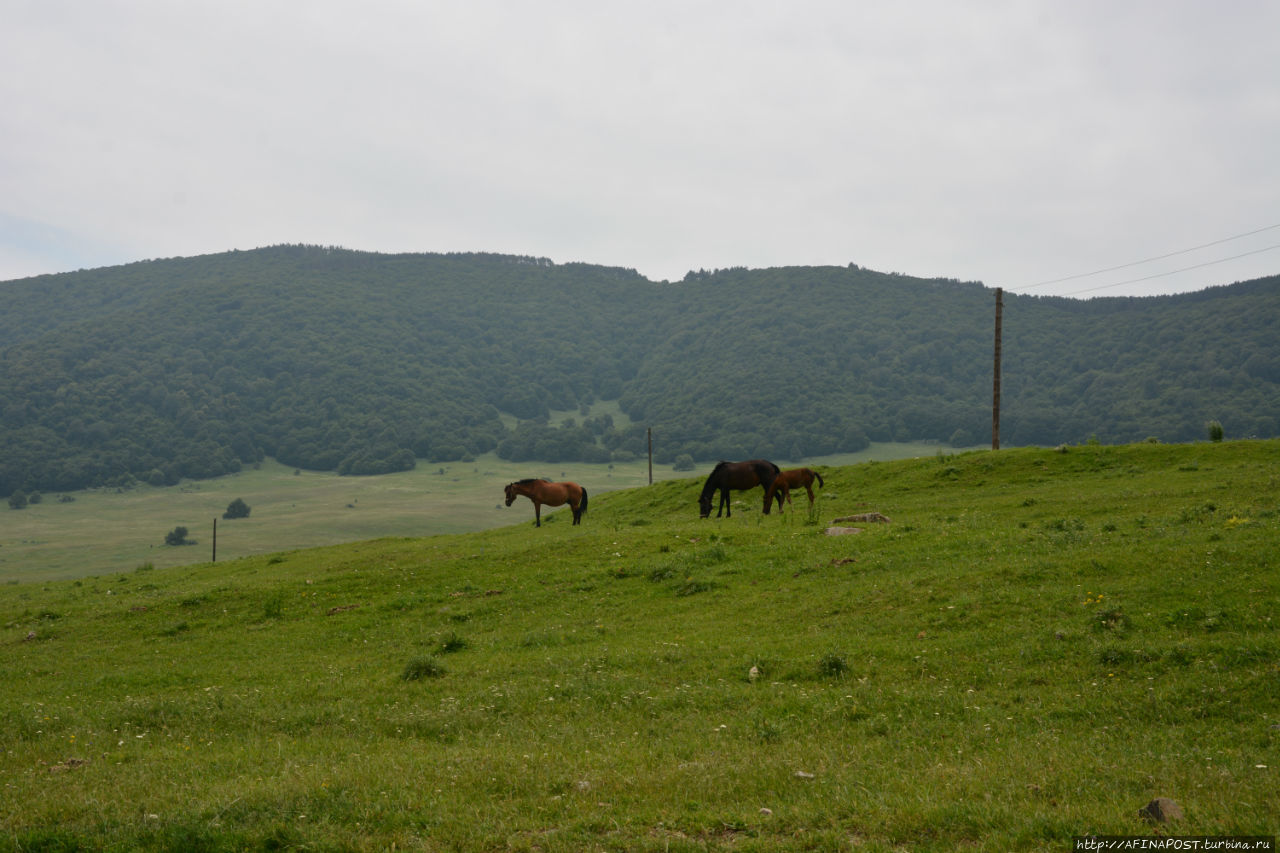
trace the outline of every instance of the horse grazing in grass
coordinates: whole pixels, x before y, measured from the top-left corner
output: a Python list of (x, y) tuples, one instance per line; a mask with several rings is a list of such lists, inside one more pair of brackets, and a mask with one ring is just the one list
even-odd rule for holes
[(714, 493), (719, 489), (720, 497), (717, 518), (723, 513), (725, 517), (731, 517), (731, 508), (729, 498), (729, 490), (744, 490), (762, 486), (767, 490), (773, 483), (779, 472), (778, 466), (768, 460), (756, 459), (747, 461), (733, 462), (721, 461), (715, 467), (707, 479), (699, 498), (700, 518), (709, 518)]
[(777, 500), (779, 512), (783, 512), (783, 502), (791, 503), (790, 489), (804, 487), (808, 495), (811, 511), (815, 500), (812, 487), (815, 478), (820, 488), (824, 486), (823, 478), (814, 469), (800, 468), (781, 471), (771, 486), (767, 488), (764, 503), (764, 514), (769, 514), (773, 500)]
[(587, 490), (575, 482), (555, 482), (545, 479), (528, 478), (508, 484), (505, 488), (505, 504), (509, 507), (521, 495), (528, 497), (533, 503), (535, 510), (535, 526), (540, 527), (540, 512), (542, 505), (558, 507), (569, 503), (572, 513), (572, 525), (579, 525), (582, 515), (587, 511), (588, 499)]

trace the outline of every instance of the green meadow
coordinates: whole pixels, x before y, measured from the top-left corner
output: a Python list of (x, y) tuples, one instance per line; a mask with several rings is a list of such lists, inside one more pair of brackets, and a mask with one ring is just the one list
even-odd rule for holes
[[(134, 569), (141, 565), (164, 568), (212, 560), (216, 521), (218, 560), (391, 536), (417, 536), (485, 530), (533, 518), (532, 507), (524, 501), (509, 508), (502, 505), (504, 484), (525, 477), (571, 478), (587, 487), (591, 498), (609, 491), (648, 484), (650, 468), (645, 460), (609, 464), (508, 462), (489, 452), (473, 462), (433, 464), (423, 461), (411, 472), (361, 477), (292, 469), (269, 460), (234, 475), (160, 488), (139, 484), (127, 489), (98, 489), (59, 494), (42, 495), (40, 502), (16, 511), (0, 503), (0, 582), (66, 579)], [(938, 446), (919, 443), (878, 444), (862, 452), (807, 461), (803, 464), (844, 464), (936, 454)], [(711, 468), (704, 465), (696, 472), (675, 472), (670, 465), (653, 466), (653, 479), (704, 478)], [(239, 497), (252, 508), (248, 519), (222, 520), (228, 505)], [(165, 546), (165, 535), (179, 525), (187, 528), (193, 545)]]
[[(117, 570), (13, 580), (0, 588), (0, 851), (340, 851), (1069, 850), (1073, 835), (1276, 835), (1280, 812), (1280, 440), (983, 451), (822, 467), (826, 482), (811, 513), (802, 493), (789, 513), (762, 516), (759, 491), (741, 494), (730, 519), (697, 519), (699, 476), (625, 482), (595, 491), (581, 527), (557, 510), (535, 530), (527, 500), (505, 510), (486, 485), (484, 506), (504, 527), (426, 536), (414, 531), (304, 550), (282, 535), (277, 548), (224, 559), (212, 562), (130, 564)], [(330, 522), (387, 507), (341, 480)], [(1152, 825), (1138, 811), (1156, 796), (1176, 800), (1184, 817)], [(237, 495), (204, 483), (210, 516)], [(828, 536), (833, 521), (871, 512), (888, 520), (837, 522), (858, 532)], [(243, 495), (256, 516), (281, 524), (265, 499)], [(263, 490), (295, 476), (263, 466)]]

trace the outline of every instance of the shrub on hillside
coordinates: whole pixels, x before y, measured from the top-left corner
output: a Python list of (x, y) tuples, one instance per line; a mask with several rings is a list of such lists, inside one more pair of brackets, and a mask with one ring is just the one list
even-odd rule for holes
[(189, 531), (185, 526), (178, 526), (165, 535), (165, 544), (172, 546), (190, 545), (196, 542), (187, 538)]

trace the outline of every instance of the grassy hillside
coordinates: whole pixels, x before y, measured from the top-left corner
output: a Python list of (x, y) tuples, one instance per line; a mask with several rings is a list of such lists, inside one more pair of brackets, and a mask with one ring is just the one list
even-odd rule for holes
[[(392, 539), (69, 581), (0, 586), (0, 850), (896, 850), (1067, 850), (1071, 836), (1088, 833), (1275, 834), (1280, 806), (1280, 576), (1273, 562), (1280, 506), (1280, 441), (989, 451), (828, 469), (817, 513), (762, 517), (749, 494), (728, 519), (696, 519), (696, 479), (600, 495), (579, 528), (563, 514), (480, 533)], [(1156, 795), (1176, 799), (1186, 816), (1176, 827), (1149, 828), (1137, 811)], [(823, 535), (831, 519), (875, 510), (891, 520), (843, 537)]]

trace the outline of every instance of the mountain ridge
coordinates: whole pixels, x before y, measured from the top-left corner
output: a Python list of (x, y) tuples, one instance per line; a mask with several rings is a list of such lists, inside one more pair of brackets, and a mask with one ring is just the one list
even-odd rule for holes
[[(775, 455), (790, 458), (858, 450), (869, 441), (929, 439), (967, 447), (990, 437), (993, 291), (978, 283), (880, 273), (858, 267), (788, 267), (690, 272), (681, 282), (654, 282), (629, 269), (489, 253), (380, 254), (294, 244), (0, 282), (0, 440), (9, 449), (0, 465), (0, 492), (65, 490), (137, 479), (158, 483), (223, 474), (268, 456), (298, 467), (367, 475), (405, 469), (419, 459), (450, 461), (493, 450), (509, 460), (604, 461), (646, 452), (646, 426), (655, 430), (657, 461)], [(1280, 276), (1175, 296), (1081, 300), (1004, 294), (1002, 441), (1009, 445), (1203, 438), (1205, 421), (1219, 420), (1233, 436), (1275, 437), (1280, 426), (1280, 355), (1268, 331), (1280, 317)], [(588, 415), (593, 401), (614, 399), (635, 423), (626, 429)], [(550, 411), (579, 410), (582, 419), (550, 424)]]

